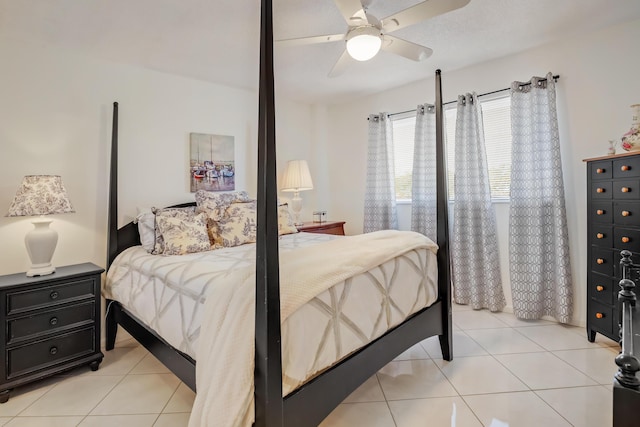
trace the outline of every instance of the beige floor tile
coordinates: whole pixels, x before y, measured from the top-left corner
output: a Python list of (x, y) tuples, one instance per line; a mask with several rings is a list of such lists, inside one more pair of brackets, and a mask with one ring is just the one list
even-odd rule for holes
[(458, 392), (460, 395), (496, 393), (528, 390), (528, 387), (502, 365), (492, 356), (475, 356), (471, 357), (457, 358), (450, 362), (436, 361), (441, 370)]
[(500, 355), (495, 356), (497, 360), (505, 366), (528, 386), (532, 389), (544, 389), (596, 385), (596, 382), (570, 365), (549, 352), (541, 353), (528, 353), (522, 354)]
[(97, 416), (87, 416), (79, 425), (79, 427), (152, 427), (158, 416), (157, 414), (143, 414), (141, 415), (119, 415)]
[(11, 390), (9, 400), (5, 403), (0, 405), (0, 417), (6, 417), (15, 416), (17, 415), (47, 392), (61, 379), (57, 378), (50, 378), (46, 380), (36, 382)]
[(387, 400), (395, 400), (421, 398), (453, 396), (458, 394), (432, 360), (414, 360), (412, 361), (405, 361), (391, 362), (377, 373), (382, 389)]
[(481, 427), (482, 425), (463, 400), (459, 397), (447, 397), (441, 398), (403, 400), (388, 402), (397, 427), (477, 427)]
[(86, 415), (125, 377), (121, 376), (80, 376), (63, 379), (57, 384), (47, 393), (36, 401), (22, 412), (20, 416), (57, 416)]
[(396, 427), (386, 402), (371, 402), (369, 403), (345, 403), (340, 405), (321, 423), (319, 427)]
[(460, 304), (452, 303), (452, 311), (454, 312), (467, 311), (471, 311), (474, 309), (469, 305), (464, 305)]
[(135, 346), (133, 347), (117, 347), (110, 351), (105, 351), (103, 361), (100, 365), (98, 370), (94, 372), (89, 371), (83, 374), (88, 375), (127, 375), (148, 353), (146, 349), (140, 346)]
[(586, 427), (599, 427), (612, 425), (612, 398), (611, 393), (605, 387), (599, 386), (593, 387), (582, 387), (548, 390), (536, 391), (537, 394), (572, 424), (575, 426)]
[[(472, 339), (463, 331), (453, 331), (453, 358), (486, 355), (488, 354), (479, 344)], [(434, 336), (422, 341), (421, 344), (433, 360), (442, 360), (442, 355), (438, 336)]]
[(533, 392), (518, 392), (514, 393), (506, 393), (465, 396), (464, 400), (485, 426), (495, 425), (499, 422), (509, 426), (528, 427), (572, 427), (567, 421)]
[(569, 327), (557, 324), (545, 326), (514, 328), (519, 332), (549, 351), (560, 350), (582, 349), (587, 348), (601, 348), (604, 344), (590, 343), (587, 339), (586, 334), (582, 336), (572, 331), (573, 327)]
[(373, 402), (384, 402), (385, 400), (380, 384), (376, 375), (375, 375), (370, 378), (344, 400), (344, 403)]
[(569, 350), (553, 352), (554, 354), (590, 377), (600, 384), (611, 384), (613, 380), (613, 376), (617, 371), (617, 366), (615, 363), (615, 358), (619, 353), (612, 347), (600, 348), (576, 350)]
[(190, 412), (192, 408), (194, 401), (195, 397), (195, 393), (187, 386), (183, 383), (181, 383), (165, 407), (162, 413), (177, 413)]
[[(620, 348), (620, 344), (618, 340), (613, 340), (597, 332), (595, 342), (596, 343), (604, 346)], [(568, 330), (586, 338), (587, 336), (586, 327), (581, 327), (575, 326), (573, 327), (568, 327)]]
[(504, 323), (512, 327), (518, 327), (541, 326), (556, 324), (557, 323), (546, 320), (538, 319), (540, 320), (528, 320), (518, 319), (513, 313), (501, 312), (492, 312), (491, 315), (497, 318)]
[(147, 353), (145, 357), (140, 360), (138, 364), (130, 371), (130, 374), (160, 374), (171, 373), (171, 371), (166, 367), (154, 356), (150, 353)]
[(491, 354), (501, 354), (520, 353), (546, 351), (543, 348), (513, 329), (509, 328), (502, 328), (498, 329), (483, 329), (469, 330), (465, 333)]
[(487, 310), (474, 310), (472, 311), (461, 311), (453, 313), (453, 321), (461, 330), (492, 328), (505, 328), (509, 326), (496, 317), (491, 315), (491, 313)]
[(174, 413), (172, 414), (161, 414), (154, 425), (154, 427), (187, 427), (189, 419), (190, 413)]
[(83, 417), (81, 416), (76, 416), (72, 417), (18, 417), (14, 418), (4, 426), (8, 427), (75, 427), (82, 421)]
[(11, 417), (0, 417), (0, 426), (4, 426), (6, 424), (13, 418)]
[[(430, 356), (420, 344), (419, 342), (401, 354), (394, 359), (395, 361), (405, 360), (428, 359), (430, 359)], [(437, 342), (437, 338), (435, 336), (436, 340)]]
[(91, 413), (91, 415), (131, 414), (160, 413), (168, 402), (180, 383), (179, 379), (172, 374), (142, 374), (140, 375), (128, 375), (103, 399)]

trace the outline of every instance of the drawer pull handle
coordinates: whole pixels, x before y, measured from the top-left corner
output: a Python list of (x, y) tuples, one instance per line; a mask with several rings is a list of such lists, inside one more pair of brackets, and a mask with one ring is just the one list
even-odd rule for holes
[(57, 347), (53, 346), (54, 347), (51, 347), (49, 351), (51, 355), (56, 355), (58, 351)]
[(597, 264), (601, 264), (600, 265), (605, 263), (605, 260), (601, 258), (599, 258), (596, 260)]
[(59, 295), (57, 291), (52, 291), (50, 294), (50, 298), (53, 300), (57, 299)]
[(621, 165), (621, 171), (628, 171), (632, 168), (631, 167), (627, 165), (623, 165), (622, 167)]
[(623, 211), (622, 210), (621, 215), (624, 217), (630, 216), (631, 212), (630, 214), (630, 211), (625, 211), (627, 210)]
[(605, 213), (605, 211), (601, 209), (598, 209), (596, 212), (597, 215), (604, 215)]
[(604, 188), (600, 188), (600, 187), (596, 189), (596, 192), (599, 193), (604, 193), (605, 191), (605, 189)]
[(598, 312), (598, 313), (595, 314), (595, 316), (597, 319), (601, 319), (605, 317), (603, 313)]
[(604, 287), (602, 285), (598, 285), (597, 287), (596, 285), (596, 289), (598, 292), (602, 292), (604, 289)]
[(57, 317), (52, 317), (49, 322), (51, 326), (54, 326), (58, 324), (58, 320)]
[(596, 237), (599, 239), (603, 239), (604, 238), (604, 234), (602, 233), (597, 233)]
[(603, 168), (598, 168), (596, 171), (597, 174), (601, 174), (605, 172), (605, 169)]
[(630, 188), (626, 187), (622, 187), (621, 190), (621, 192), (626, 193), (630, 192)]
[(628, 243), (630, 240), (630, 238), (625, 236), (626, 237), (622, 237), (621, 240), (624, 243)]

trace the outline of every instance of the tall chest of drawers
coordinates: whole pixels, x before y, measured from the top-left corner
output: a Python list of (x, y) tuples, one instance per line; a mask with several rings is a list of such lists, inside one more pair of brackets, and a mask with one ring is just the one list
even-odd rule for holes
[(619, 312), (617, 305), (618, 282), (621, 278), (620, 253), (623, 249), (631, 251), (635, 260), (640, 260), (640, 154), (627, 154), (587, 160), (587, 212), (588, 228), (587, 331), (589, 341), (594, 341), (597, 332), (619, 342)]
[(56, 268), (56, 272), (47, 276), (27, 277), (24, 273), (0, 276), (0, 360), (0, 404), (8, 401), (10, 389), (83, 365), (89, 365), (92, 370), (97, 370), (103, 356), (100, 350), (100, 297), (102, 268), (90, 263)]

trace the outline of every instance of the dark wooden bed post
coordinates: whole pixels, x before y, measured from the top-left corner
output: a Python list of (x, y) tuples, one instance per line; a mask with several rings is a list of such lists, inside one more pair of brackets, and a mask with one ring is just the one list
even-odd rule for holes
[[(110, 174), (109, 179), (108, 224), (107, 259), (106, 269), (108, 269), (118, 253), (118, 243), (117, 239), (118, 231), (117, 217), (118, 207), (117, 199), (118, 167), (118, 102), (113, 102), (112, 134)], [(117, 329), (117, 321), (114, 313), (108, 310), (110, 303), (109, 299), (106, 301), (107, 313), (105, 320), (105, 346), (106, 350), (112, 350), (115, 345)]]
[(436, 145), (436, 156), (437, 214), (437, 242), (439, 249), (437, 254), (438, 276), (438, 294), (443, 303), (442, 316), (442, 323), (446, 328), (439, 337), (443, 360), (451, 361), (453, 354), (452, 349), (453, 342), (452, 329), (451, 280), (449, 243), (448, 204), (447, 171), (446, 167), (447, 157), (444, 142), (442, 89), (441, 84), (441, 70), (437, 69), (435, 76), (435, 83)]
[(276, 160), (274, 83), (273, 60), (273, 41), (272, 0), (262, 0), (261, 7), (260, 77), (259, 86), (258, 164), (256, 266), (255, 363), (255, 427), (275, 427), (283, 425), (280, 300), (279, 277)]

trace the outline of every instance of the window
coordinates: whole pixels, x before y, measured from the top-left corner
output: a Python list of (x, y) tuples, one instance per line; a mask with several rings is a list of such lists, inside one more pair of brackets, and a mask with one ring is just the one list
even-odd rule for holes
[[(488, 168), (492, 200), (509, 200), (511, 164), (511, 139), (510, 96), (482, 101), (482, 110)], [(395, 173), (396, 199), (400, 201), (411, 201), (411, 181), (413, 162), (413, 154), (415, 123), (415, 116), (408, 117), (404, 115), (392, 119), (393, 131), (394, 161)], [(454, 198), (455, 131), (455, 124), (457, 112), (455, 104), (451, 104), (445, 110), (445, 139), (447, 147), (448, 181), (450, 199)]]

